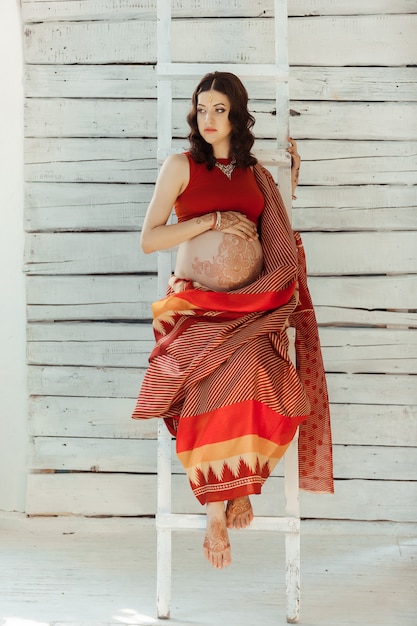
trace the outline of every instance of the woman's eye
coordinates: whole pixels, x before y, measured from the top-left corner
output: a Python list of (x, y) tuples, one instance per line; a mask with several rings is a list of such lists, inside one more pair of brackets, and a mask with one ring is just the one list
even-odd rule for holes
[(220, 108), (216, 109), (216, 112), (219, 113), (224, 113), (225, 111), (225, 109), (223, 108)]

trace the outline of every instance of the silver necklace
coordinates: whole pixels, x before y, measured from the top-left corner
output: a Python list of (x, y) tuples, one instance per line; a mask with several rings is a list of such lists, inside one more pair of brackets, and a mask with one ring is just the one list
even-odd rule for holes
[(215, 162), (215, 166), (230, 180), (231, 180), (232, 174), (235, 168), (236, 164), (236, 160), (234, 157), (230, 163), (225, 165), (220, 163), (216, 160)]

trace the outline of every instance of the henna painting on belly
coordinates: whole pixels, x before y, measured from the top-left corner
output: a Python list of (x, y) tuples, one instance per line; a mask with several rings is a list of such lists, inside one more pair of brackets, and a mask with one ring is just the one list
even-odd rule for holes
[(196, 273), (216, 280), (219, 286), (226, 287), (230, 287), (255, 278), (262, 269), (262, 258), (256, 251), (252, 243), (244, 240), (236, 236), (225, 234), (219, 247), (217, 255), (213, 257), (211, 262), (209, 259), (203, 260), (196, 256), (192, 265), (193, 269)]

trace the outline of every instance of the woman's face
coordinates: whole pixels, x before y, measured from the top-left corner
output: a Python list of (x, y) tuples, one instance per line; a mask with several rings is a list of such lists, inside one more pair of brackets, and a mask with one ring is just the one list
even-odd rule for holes
[(229, 98), (224, 93), (214, 90), (201, 92), (198, 96), (197, 107), (197, 123), (199, 132), (205, 141), (213, 146), (214, 155), (220, 158), (227, 158), (229, 154), (230, 141), (230, 137), (232, 130), (232, 126), (229, 120), (230, 104)]

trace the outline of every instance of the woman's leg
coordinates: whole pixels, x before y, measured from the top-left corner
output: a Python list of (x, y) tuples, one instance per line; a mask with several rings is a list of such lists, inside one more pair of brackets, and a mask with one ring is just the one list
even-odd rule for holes
[(231, 555), (230, 546), (226, 523), (226, 515), (223, 501), (207, 503), (207, 528), (203, 546), (205, 555), (209, 562), (215, 567), (220, 569), (231, 564)]
[(235, 499), (229, 500), (226, 509), (226, 523), (228, 528), (233, 528), (240, 529), (249, 526), (254, 516), (250, 500), (248, 496), (244, 496)]

